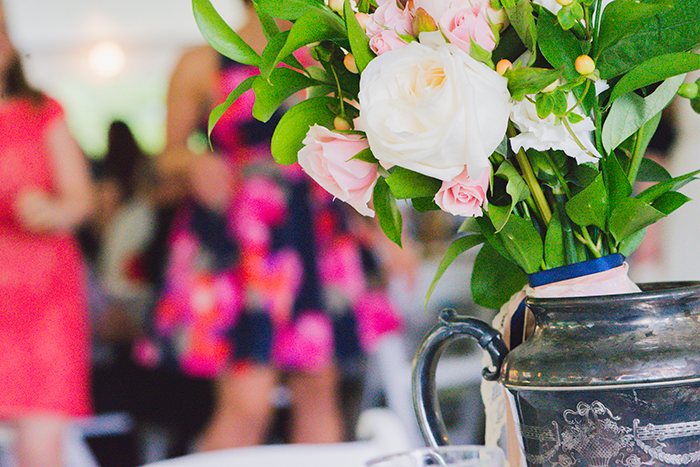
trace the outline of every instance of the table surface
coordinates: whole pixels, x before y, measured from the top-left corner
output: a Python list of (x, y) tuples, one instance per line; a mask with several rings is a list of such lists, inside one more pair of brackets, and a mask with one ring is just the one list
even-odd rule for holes
[(198, 453), (149, 464), (143, 467), (227, 467), (236, 466), (245, 467), (249, 466), (262, 467), (297, 466), (302, 467), (363, 467), (368, 460), (390, 454), (378, 443), (371, 441), (357, 441), (341, 443), (312, 445), (304, 444), (273, 445), (244, 448), (230, 449), (205, 453)]

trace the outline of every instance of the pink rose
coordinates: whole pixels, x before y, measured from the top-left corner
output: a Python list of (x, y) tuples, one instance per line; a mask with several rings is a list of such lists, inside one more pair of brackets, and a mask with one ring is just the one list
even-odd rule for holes
[(368, 206), (374, 187), (379, 176), (377, 164), (368, 163), (363, 161), (351, 159), (362, 150), (369, 147), (367, 140), (359, 135), (333, 132), (326, 128), (318, 125), (312, 125), (303, 141), (304, 147), (298, 152), (298, 161), (304, 171), (320, 185), (335, 197), (349, 204), (363, 215), (373, 217), (375, 212)]
[(392, 30), (383, 30), (383, 31), (371, 38), (369, 42), (370, 47), (377, 56), (387, 52), (405, 47), (408, 45), (404, 40), (399, 37), (397, 33)]
[(449, 42), (456, 45), (469, 54), (472, 41), (483, 48), (489, 51), (494, 49), (496, 41), (496, 36), (491, 26), (508, 26), (508, 20), (503, 10), (496, 10), (491, 7), (489, 0), (414, 0), (414, 9), (422, 8), (438, 22), (441, 30)]
[(472, 41), (487, 51), (491, 51), (495, 48), (496, 42), (496, 38), (489, 21), (486, 3), (479, 6), (472, 6), (467, 3), (460, 8), (452, 8), (446, 11), (442, 16), (439, 21), (441, 29), (450, 43), (456, 45), (469, 54)]
[(472, 179), (465, 168), (458, 176), (449, 181), (444, 181), (441, 187), (435, 196), (435, 201), (441, 209), (454, 215), (469, 217), (479, 217), (483, 215), (482, 207), (486, 199), (486, 192), (488, 187), (490, 171), (487, 167), (476, 180)]
[(366, 24), (366, 29), (367, 35), (371, 38), (386, 30), (390, 30), (403, 35), (413, 35), (413, 18), (407, 8), (401, 9), (395, 0), (384, 0), (372, 14), (370, 14)]

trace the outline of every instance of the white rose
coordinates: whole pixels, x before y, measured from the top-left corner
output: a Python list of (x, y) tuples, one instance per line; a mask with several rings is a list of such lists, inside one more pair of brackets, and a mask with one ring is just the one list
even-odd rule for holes
[[(541, 151), (552, 149), (564, 151), (568, 156), (576, 159), (577, 163), (596, 162), (600, 157), (591, 139), (591, 133), (595, 128), (593, 121), (588, 117), (570, 126), (576, 138), (572, 135), (563, 123), (557, 123), (556, 117), (552, 114), (543, 120), (538, 117), (535, 105), (526, 98), (513, 104), (511, 119), (521, 133), (510, 139), (512, 149), (517, 152), (520, 148), (527, 149), (532, 148)], [(575, 104), (574, 98), (570, 94), (569, 105)]]
[[(552, 13), (556, 15), (562, 7), (556, 0), (533, 0), (533, 3), (541, 5)], [(601, 6), (603, 9), (614, 0), (603, 0)]]
[(466, 165), (469, 174), (481, 174), (489, 165), (488, 159), (504, 137), (510, 112), (510, 102), (506, 79), (455, 46), (445, 42), (440, 33), (421, 33), (420, 42), (413, 42), (403, 48), (385, 53), (372, 60), (361, 75), (359, 99), (361, 120), (374, 156), (380, 161), (400, 166), (448, 182), (461, 173)]

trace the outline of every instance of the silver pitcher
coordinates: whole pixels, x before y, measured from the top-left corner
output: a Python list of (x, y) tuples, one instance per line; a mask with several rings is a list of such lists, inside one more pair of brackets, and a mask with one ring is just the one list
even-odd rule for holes
[(473, 338), (490, 354), (493, 366), (482, 371), (486, 379), (497, 380), (507, 389), (514, 403), (514, 414), (528, 465), (557, 467), (580, 466), (605, 467), (616, 465), (635, 467), (646, 465), (700, 466), (700, 285), (696, 283), (641, 284), (642, 293), (572, 298), (528, 298), (526, 303), (536, 320), (535, 333), (509, 353), (499, 333), (483, 322), (446, 310), (421, 344), (414, 359), (413, 378), (414, 406), (425, 441), (430, 447), (449, 444), (439, 408), (435, 387), (435, 371), (442, 350), (457, 338)]

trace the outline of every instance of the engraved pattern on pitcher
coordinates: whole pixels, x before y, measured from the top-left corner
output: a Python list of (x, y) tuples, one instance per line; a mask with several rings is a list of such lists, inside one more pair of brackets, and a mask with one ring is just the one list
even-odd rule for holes
[(553, 428), (521, 425), (522, 438), (539, 441), (541, 448), (541, 455), (525, 454), (529, 463), (535, 465), (546, 465), (554, 467), (566, 467), (579, 463), (576, 459), (577, 455), (585, 458), (591, 467), (610, 467), (613, 460), (622, 465), (629, 467), (654, 466), (659, 462), (669, 465), (688, 465), (700, 460), (700, 451), (680, 454), (668, 453), (663, 449), (668, 447), (666, 441), (679, 438), (700, 436), (700, 421), (696, 421), (659, 425), (650, 423), (643, 426), (637, 418), (633, 422), (633, 427), (620, 426), (621, 418), (613, 414), (605, 405), (598, 401), (589, 404), (579, 401), (575, 410), (567, 409), (561, 414), (565, 424), (560, 428), (556, 421), (552, 421)]

